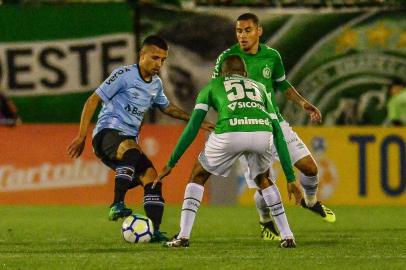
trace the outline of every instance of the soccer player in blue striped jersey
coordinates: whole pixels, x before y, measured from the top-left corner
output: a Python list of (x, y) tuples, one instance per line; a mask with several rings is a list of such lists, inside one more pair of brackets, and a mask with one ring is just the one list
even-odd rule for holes
[[(138, 145), (138, 137), (144, 114), (152, 107), (158, 107), (163, 113), (175, 118), (188, 121), (190, 117), (187, 113), (169, 102), (164, 93), (162, 82), (158, 73), (168, 55), (168, 47), (166, 42), (160, 37), (153, 35), (147, 37), (142, 44), (139, 63), (115, 69), (111, 74), (96, 90), (88, 99), (83, 108), (78, 135), (68, 147), (68, 153), (73, 159), (80, 156), (85, 146), (85, 141), (89, 125), (99, 103), (102, 102), (102, 108), (99, 114), (97, 123), (93, 133), (92, 145), (96, 156), (105, 164), (115, 171), (115, 180), (114, 199), (109, 211), (109, 219), (114, 220), (131, 215), (133, 211), (126, 207), (124, 201), (126, 192), (130, 189), (142, 184), (144, 190), (144, 209), (148, 217), (152, 220), (154, 227), (154, 236), (152, 241), (163, 241), (168, 239), (159, 231), (164, 209), (164, 201), (161, 184), (152, 189), (152, 181), (158, 176), (152, 163)], [(204, 121), (202, 128), (210, 131), (214, 125)]]

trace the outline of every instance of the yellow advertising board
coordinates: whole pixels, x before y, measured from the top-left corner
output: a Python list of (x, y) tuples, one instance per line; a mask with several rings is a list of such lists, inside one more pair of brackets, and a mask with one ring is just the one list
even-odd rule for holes
[[(406, 128), (369, 127), (365, 128), (341, 127), (305, 127), (303, 128), (294, 128), (312, 153), (318, 165), (320, 181), (318, 196), (320, 200), (329, 205), (337, 204), (344, 205), (406, 205)], [(253, 204), (253, 191), (246, 188), (240, 188), (240, 193), (238, 199), (241, 204)], [(282, 194), (286, 199), (286, 183), (279, 163), (274, 165), (278, 178), (277, 183)], [(301, 175), (297, 172), (298, 180)]]

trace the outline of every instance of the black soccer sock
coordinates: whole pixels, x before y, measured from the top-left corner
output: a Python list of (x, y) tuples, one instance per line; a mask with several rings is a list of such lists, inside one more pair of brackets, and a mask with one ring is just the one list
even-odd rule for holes
[(162, 185), (161, 183), (157, 183), (154, 189), (152, 189), (152, 183), (150, 183), (144, 186), (144, 209), (146, 214), (148, 218), (150, 218), (153, 224), (154, 228), (155, 231), (159, 230), (163, 215), (164, 211), (164, 202), (165, 202), (162, 196)]
[(114, 199), (113, 204), (120, 202), (124, 202), (125, 197), (126, 193), (130, 186), (131, 182), (132, 174), (134, 170), (133, 168), (129, 167), (130, 166), (126, 167), (122, 166), (124, 167), (117, 167), (116, 171), (115, 184), (114, 195)]
[(116, 166), (115, 186), (114, 195), (114, 200), (113, 204), (119, 202), (124, 202), (125, 195), (129, 188), (131, 188), (134, 183), (131, 182), (136, 179), (134, 179), (135, 171), (135, 167), (139, 160), (142, 155), (140, 151), (134, 148), (133, 148), (126, 151), (123, 155), (120, 161), (120, 165)]

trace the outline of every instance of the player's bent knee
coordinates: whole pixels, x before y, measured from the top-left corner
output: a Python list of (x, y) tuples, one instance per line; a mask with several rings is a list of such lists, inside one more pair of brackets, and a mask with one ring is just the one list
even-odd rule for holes
[(135, 140), (129, 139), (121, 142), (117, 150), (116, 157), (119, 160), (121, 160), (126, 152), (131, 150), (134, 149), (140, 153), (141, 154), (142, 152), (139, 146), (136, 142)]
[(211, 173), (207, 172), (201, 165), (199, 162), (197, 162), (194, 167), (190, 178), (189, 183), (195, 183), (204, 186), (205, 183), (211, 175)]
[(117, 155), (117, 160), (118, 160), (122, 163), (130, 164), (134, 166), (137, 164), (140, 159), (142, 155), (142, 154), (138, 149), (134, 148), (129, 148), (131, 149), (127, 149), (126, 151), (119, 155)]
[(260, 189), (261, 190), (268, 187), (273, 185), (274, 183), (269, 179), (268, 174), (269, 176), (268, 172), (264, 172), (266, 173), (262, 173), (256, 176), (254, 180), (257, 185)]
[(309, 176), (314, 176), (318, 174), (318, 170), (317, 165), (313, 158), (309, 155), (310, 156), (307, 156), (295, 163), (295, 167), (299, 169), (304, 175)]

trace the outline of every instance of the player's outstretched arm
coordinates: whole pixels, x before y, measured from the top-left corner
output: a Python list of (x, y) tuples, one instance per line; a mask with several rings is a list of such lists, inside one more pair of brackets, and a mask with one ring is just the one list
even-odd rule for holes
[(82, 153), (84, 149), (87, 132), (89, 126), (92, 118), (99, 103), (101, 99), (96, 93), (93, 93), (87, 100), (83, 108), (81, 118), (79, 131), (77, 135), (71, 143), (67, 148), (68, 154), (71, 158), (75, 158), (79, 157)]
[(196, 109), (193, 112), (189, 122), (183, 131), (173, 151), (167, 164), (158, 175), (154, 182), (153, 187), (157, 183), (162, 181), (164, 177), (168, 175), (186, 150), (197, 136), (199, 129), (207, 113), (208, 112), (204, 110)]
[(296, 103), (308, 113), (312, 122), (319, 123), (322, 121), (322, 115), (318, 108), (316, 107), (305, 99), (304, 97), (299, 94), (293, 86), (290, 86), (285, 92), (285, 97), (290, 100)]
[(287, 181), (289, 182), (293, 182), (296, 180), (292, 165), (285, 138), (284, 137), (282, 130), (279, 124), (278, 120), (274, 119), (272, 121), (274, 139), (274, 143), (279, 156), (280, 161)]
[[(182, 120), (187, 121), (190, 119), (190, 115), (178, 107), (172, 104), (169, 105), (169, 106), (164, 109), (161, 109), (162, 112), (174, 118)], [(202, 121), (201, 124), (201, 128), (207, 131), (212, 131), (214, 128), (215, 126), (216, 125), (212, 123), (207, 121)]]
[(163, 178), (164, 178), (170, 174), (172, 170), (172, 168), (167, 165), (158, 173), (158, 174), (157, 178), (154, 181), (152, 187), (152, 189), (154, 189), (157, 183), (162, 182)]
[(293, 194), (296, 204), (300, 204), (302, 198), (302, 194), (299, 187), (297, 185), (296, 180), (291, 161), (286, 142), (281, 128), (277, 119), (272, 120), (274, 139), (275, 146), (277, 150), (279, 157), (285, 176), (287, 180), (287, 187), (289, 199), (290, 200)]

